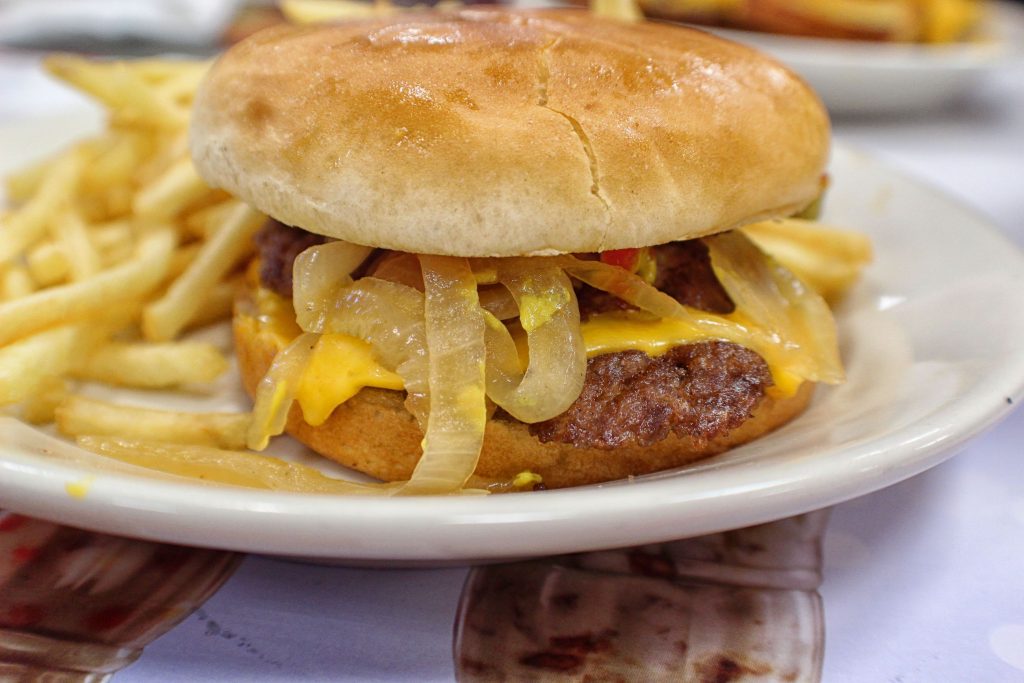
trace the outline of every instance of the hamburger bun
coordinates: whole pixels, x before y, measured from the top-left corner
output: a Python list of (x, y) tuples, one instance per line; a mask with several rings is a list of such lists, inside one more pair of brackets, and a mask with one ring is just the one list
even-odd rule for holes
[(817, 198), (828, 152), (829, 122), (823, 106), (806, 84), (780, 64), (748, 48), (694, 30), (649, 23), (631, 24), (599, 19), (581, 10), (523, 11), (468, 9), (452, 13), (421, 13), (321, 27), (282, 27), (265, 31), (231, 49), (213, 66), (196, 99), (192, 123), (192, 155), (200, 176), (286, 224), (355, 243), (407, 252), (459, 256), (511, 256), (598, 251), (653, 245), (725, 231), (756, 220), (790, 215)]

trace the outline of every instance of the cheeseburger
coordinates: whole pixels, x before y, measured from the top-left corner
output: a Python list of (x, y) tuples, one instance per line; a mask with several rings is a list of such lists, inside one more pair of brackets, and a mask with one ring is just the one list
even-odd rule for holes
[(600, 20), (585, 12), (469, 9), (452, 13), (421, 13), (318, 27), (281, 27), (264, 31), (232, 48), (214, 65), (196, 97), (191, 134), (192, 155), (202, 178), (268, 214), (246, 288), (236, 304), (234, 330), (243, 383), (256, 400), (250, 445), (258, 448), (282, 429), (323, 455), (415, 494), (511, 483), (561, 487), (607, 481), (676, 467), (759, 437), (802, 412), (816, 383), (842, 381), (833, 321), (825, 302), (736, 229), (748, 223), (798, 213), (819, 197), (828, 152), (829, 123), (820, 101), (798, 77), (759, 53), (695, 30)]

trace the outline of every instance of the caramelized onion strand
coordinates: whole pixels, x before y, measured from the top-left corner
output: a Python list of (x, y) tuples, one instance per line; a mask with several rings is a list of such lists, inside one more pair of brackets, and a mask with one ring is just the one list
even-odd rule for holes
[(476, 281), (467, 260), (460, 258), (420, 255), (425, 290), (424, 313), (428, 357), (429, 413), (423, 444), (423, 452), (410, 479), (402, 489), (402, 494), (431, 494), (455, 492), (463, 487), (475, 470), (482, 446), (487, 418), (484, 371), (484, 321), (477, 294)]

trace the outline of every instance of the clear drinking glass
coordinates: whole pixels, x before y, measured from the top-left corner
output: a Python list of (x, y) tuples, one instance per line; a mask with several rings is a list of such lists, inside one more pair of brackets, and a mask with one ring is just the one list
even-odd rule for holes
[(211, 596), (234, 571), (243, 556), (232, 552), (198, 549), (122, 538), (71, 528), (0, 510), (0, 681), (101, 682), (139, 657), (144, 646), (173, 627)]

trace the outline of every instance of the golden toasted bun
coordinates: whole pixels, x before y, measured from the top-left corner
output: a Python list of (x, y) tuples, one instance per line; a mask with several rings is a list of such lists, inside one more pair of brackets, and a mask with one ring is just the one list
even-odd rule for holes
[(321, 27), (282, 27), (264, 31), (232, 48), (212, 67), (195, 100), (191, 135), (192, 154), (200, 175), (284, 223), (353, 242), (409, 252), (469, 256), (498, 256), (591, 251), (652, 245), (719, 232), (758, 219), (789, 215), (817, 197), (828, 151), (829, 123), (820, 101), (798, 77), (776, 62), (752, 50), (694, 30), (647, 23), (629, 24), (597, 19), (580, 10), (520, 11), (469, 9), (454, 13), (421, 13)]
[[(793, 397), (777, 399), (764, 397), (748, 420), (728, 434), (704, 443), (673, 435), (649, 447), (631, 446), (605, 450), (554, 443), (542, 443), (529, 433), (528, 426), (512, 419), (491, 419), (488, 423), (476, 474), (487, 481), (508, 481), (526, 469), (541, 475), (547, 488), (557, 488), (604, 482), (673, 468), (707, 457), (752, 440), (792, 419), (807, 407), (813, 392), (813, 383), (805, 382)], [(285, 430), (313, 450), (344, 465), (386, 481), (408, 480), (420, 455), (423, 436), (413, 416), (404, 407), (405, 392), (366, 388), (337, 408), (323, 425), (313, 427), (304, 421), (298, 405), (292, 407)], [(240, 373), (246, 390), (251, 396), (280, 348), (277, 336), (261, 331), (251, 290), (242, 290), (235, 312), (233, 328)]]

